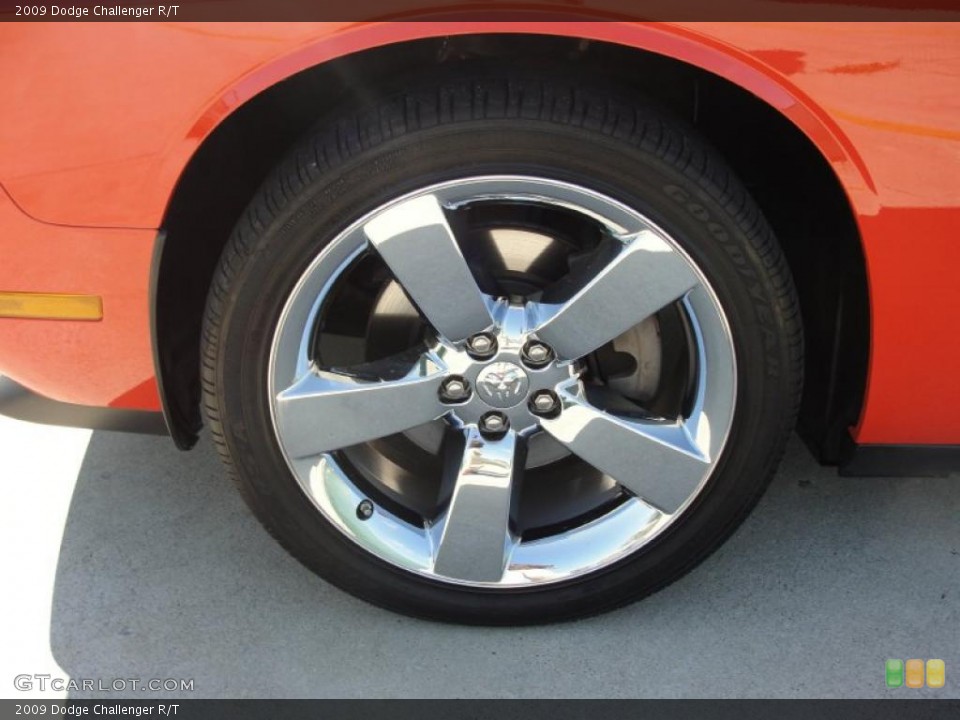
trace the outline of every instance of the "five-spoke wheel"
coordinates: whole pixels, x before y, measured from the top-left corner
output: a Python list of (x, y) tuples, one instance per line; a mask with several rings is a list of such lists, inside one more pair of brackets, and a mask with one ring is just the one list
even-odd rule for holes
[[(708, 283), (677, 244), (643, 215), (585, 187), (543, 178), (508, 176), (463, 178), (425, 188), (380, 206), (335, 238), (303, 274), (287, 304), (273, 340), (271, 390), (276, 433), (293, 473), (325, 518), (369, 552), (399, 566), (446, 582), (506, 586), (555, 582), (604, 567), (655, 538), (697, 494), (720, 455), (733, 417), (736, 389), (734, 350), (723, 311)], [(488, 295), (478, 285), (453, 226), (482, 207), (489, 232), (505, 231), (521, 209), (528, 217), (562, 208), (564, 223), (590, 229), (597, 240), (579, 268), (528, 294)], [(353, 367), (331, 366), (311, 342), (327, 304), (359, 258), (384, 262), (394, 282), (424, 319), (423, 345)], [(670, 306), (689, 334), (687, 362), (692, 370), (676, 413), (664, 417), (621, 394), (608, 392), (588, 358)], [(357, 514), (356, 507), (370, 500), (377, 481), (357, 474), (337, 452), (437, 423), (444, 427), (443, 454), (456, 456), (443, 463), (434, 513), (418, 517), (399, 493), (392, 503), (375, 503), (373, 515)], [(586, 491), (555, 532), (523, 533), (530, 523), (519, 515), (529, 446), (541, 432), (560, 449), (558, 463), (571, 454), (588, 465), (594, 492), (607, 502), (600, 514)], [(537, 229), (548, 243), (564, 229), (546, 225)], [(606, 501), (612, 484), (620, 491), (616, 502)]]
[(770, 478), (793, 424), (800, 387), (801, 336), (796, 300), (785, 261), (762, 216), (725, 164), (690, 130), (622, 92), (484, 65), (473, 74), (466, 63), (457, 76), (417, 77), (405, 91), (342, 107), (293, 150), (252, 201), (226, 248), (210, 292), (203, 334), (202, 389), (213, 438), (254, 513), (285, 547), (324, 578), (363, 598), (400, 612), (452, 621), (497, 624), (548, 622), (614, 608), (664, 586), (704, 559), (744, 519)]

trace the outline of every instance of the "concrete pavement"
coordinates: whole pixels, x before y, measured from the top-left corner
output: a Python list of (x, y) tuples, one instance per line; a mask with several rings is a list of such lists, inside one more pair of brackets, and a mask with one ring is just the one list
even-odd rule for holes
[[(179, 453), (168, 439), (42, 427), (0, 418), (0, 510), (3, 519), (2, 674), (6, 697), (24, 697), (11, 686), (15, 673), (51, 672), (74, 678), (193, 678), (196, 697), (960, 697), (960, 475), (945, 479), (849, 479), (817, 466), (796, 439), (764, 500), (738, 533), (700, 568), (654, 597), (611, 614), (571, 624), (524, 629), (487, 629), (445, 626), (397, 616), (354, 599), (311, 574), (279, 548), (250, 515), (224, 473), (206, 437), (192, 453)], [(883, 662), (887, 658), (944, 658), (948, 681), (942, 690), (884, 689)], [(71, 697), (100, 697), (102, 693), (77, 691)]]

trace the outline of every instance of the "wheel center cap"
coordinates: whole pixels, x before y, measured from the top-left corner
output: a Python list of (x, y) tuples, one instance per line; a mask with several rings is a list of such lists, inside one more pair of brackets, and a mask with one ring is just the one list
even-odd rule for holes
[(490, 406), (498, 408), (509, 408), (518, 404), (528, 395), (529, 381), (523, 369), (514, 363), (506, 362), (495, 362), (483, 369), (478, 375), (476, 381), (477, 394)]

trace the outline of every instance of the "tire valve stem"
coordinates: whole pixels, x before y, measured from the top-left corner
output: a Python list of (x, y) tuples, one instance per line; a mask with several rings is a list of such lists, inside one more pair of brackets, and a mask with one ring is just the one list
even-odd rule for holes
[(365, 499), (358, 504), (356, 512), (357, 516), (360, 520), (367, 520), (374, 514), (374, 505), (369, 499)]

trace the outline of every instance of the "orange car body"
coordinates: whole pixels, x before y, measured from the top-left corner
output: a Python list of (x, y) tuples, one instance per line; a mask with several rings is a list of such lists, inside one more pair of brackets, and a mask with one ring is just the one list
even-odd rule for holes
[(522, 22), (501, 23), (466, 21), (385, 23), (3, 24), (0, 28), (0, 69), (5, 80), (0, 115), (0, 291), (91, 294), (103, 297), (102, 320), (89, 321), (0, 317), (0, 372), (44, 397), (71, 404), (155, 412), (161, 409), (151, 336), (150, 278), (155, 243), (177, 183), (189, 161), (220, 124), (257, 95), (296, 73), (366, 49), (423, 38), (490, 33), (564, 35), (636, 48), (692, 65), (738, 85), (780, 113), (812, 141), (832, 169), (847, 196), (865, 257), (869, 292), (869, 356), (862, 404), (850, 435), (860, 445), (960, 445), (960, 284), (957, 280), (960, 245), (960, 26), (949, 24)]

